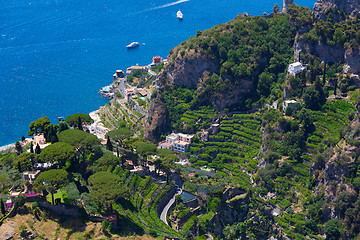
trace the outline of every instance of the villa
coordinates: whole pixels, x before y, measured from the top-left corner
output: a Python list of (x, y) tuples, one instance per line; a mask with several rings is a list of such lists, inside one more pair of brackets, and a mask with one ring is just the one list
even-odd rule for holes
[(301, 64), (303, 63), (297, 62), (290, 64), (288, 68), (288, 73), (294, 76), (298, 73), (303, 72), (301, 71), (305, 70), (305, 67)]
[(174, 151), (182, 152), (183, 153), (189, 151), (191, 142), (193, 137), (193, 135), (184, 134), (182, 133), (177, 133), (179, 134), (172, 133), (166, 137), (166, 140), (162, 142), (160, 142), (158, 148), (164, 149), (168, 149)]
[(137, 63), (136, 66), (132, 66), (126, 69), (126, 75), (131, 76), (133, 76), (134, 71), (136, 70), (140, 70), (141, 73), (144, 73), (148, 71), (149, 69), (149, 67), (147, 66), (139, 66)]
[(298, 108), (297, 107), (297, 101), (295, 100), (285, 100), (283, 104), (283, 110), (285, 113), (286, 108), (289, 106), (293, 108), (294, 109)]

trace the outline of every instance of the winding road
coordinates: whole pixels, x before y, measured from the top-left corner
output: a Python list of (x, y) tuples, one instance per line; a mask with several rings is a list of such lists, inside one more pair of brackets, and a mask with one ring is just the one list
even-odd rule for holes
[(167, 219), (167, 215), (169, 210), (174, 203), (175, 201), (175, 197), (180, 194), (181, 194), (183, 190), (182, 189), (183, 183), (180, 176), (177, 173), (173, 172), (172, 171), (172, 175), (175, 181), (176, 192), (175, 193), (164, 208), (161, 213), (160, 218), (167, 226), (168, 224)]

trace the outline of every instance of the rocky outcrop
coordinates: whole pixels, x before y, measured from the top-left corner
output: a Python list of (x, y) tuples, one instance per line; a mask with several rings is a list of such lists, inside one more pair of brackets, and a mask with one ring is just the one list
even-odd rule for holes
[(310, 46), (314, 49), (312, 50), (317, 53), (321, 59), (328, 63), (333, 63), (341, 61), (344, 61), (344, 56), (345, 50), (342, 46), (338, 45), (333, 47), (325, 44), (323, 42), (319, 42), (318, 44)]
[(346, 49), (342, 46), (338, 45), (334, 46), (330, 46), (322, 42), (321, 41), (315, 44), (311, 44), (304, 39), (299, 37), (298, 41), (295, 41), (294, 48), (294, 53), (295, 59), (299, 59), (299, 54), (302, 52), (306, 53), (308, 50), (312, 54), (319, 56), (321, 60), (327, 63), (332, 64), (330, 63), (340, 62), (344, 63), (344, 73), (355, 74), (360, 74), (360, 53), (359, 49), (354, 49), (350, 48)]
[(287, 11), (287, 9), (289, 5), (293, 4), (293, 0), (283, 0), (283, 10), (282, 10), (285, 14)]
[(340, 9), (344, 11), (347, 15), (354, 15), (360, 11), (360, 1), (358, 0), (318, 0), (314, 5), (313, 12), (316, 19), (322, 19), (327, 18), (325, 14), (327, 10), (331, 8), (336, 9)]
[(149, 116), (146, 122), (145, 121), (144, 136), (145, 140), (150, 141), (159, 141), (159, 138), (162, 133), (171, 128), (170, 123), (168, 116), (168, 110), (165, 103), (160, 100), (160, 96), (159, 96), (155, 99), (152, 100), (150, 104), (149, 109)]
[(145, 140), (158, 140), (157, 136), (165, 131), (170, 129), (170, 124), (168, 116), (168, 111), (166, 105), (160, 95), (161, 91), (165, 91), (165, 85), (174, 85), (188, 88), (197, 89), (198, 93), (198, 103), (209, 103), (217, 110), (221, 111), (228, 107), (240, 103), (244, 98), (248, 94), (253, 90), (253, 81), (242, 79), (237, 79), (236, 84), (230, 82), (228, 90), (222, 92), (218, 91), (213, 94), (209, 94), (203, 90), (206, 88), (206, 81), (211, 74), (218, 71), (220, 63), (218, 59), (211, 58), (206, 55), (197, 53), (193, 50), (189, 51), (185, 51), (184, 49), (178, 50), (182, 46), (180, 45), (173, 49), (171, 54), (168, 56), (169, 62), (165, 70), (157, 78), (154, 82), (153, 85), (158, 96), (154, 97), (149, 107), (149, 117), (145, 127)]
[(345, 55), (346, 69), (345, 73), (349, 73), (360, 74), (360, 51), (357, 49), (348, 49), (347, 51), (346, 49)]
[[(249, 195), (247, 194), (241, 195), (237, 195), (241, 193), (238, 189), (232, 189), (232, 188), (225, 191), (223, 197), (221, 198), (221, 202), (218, 206), (216, 215), (210, 220), (211, 232), (216, 236), (220, 237), (223, 233), (223, 229), (228, 225), (232, 225), (238, 222), (242, 222), (246, 219), (249, 207), (248, 208), (249, 200)], [(235, 197), (240, 196), (237, 198)]]
[(346, 178), (349, 178), (349, 166), (356, 160), (351, 157), (350, 152), (344, 151), (343, 149), (341, 153), (339, 153), (339, 148), (335, 148), (336, 150), (331, 158), (326, 162), (324, 166), (319, 168), (321, 170), (313, 170), (319, 167), (314, 164), (311, 170), (312, 174), (313, 172), (316, 178), (317, 175), (318, 184), (316, 188), (315, 192), (324, 192), (324, 198), (325, 198), (331, 201), (335, 200), (338, 193), (345, 190), (349, 192), (355, 192), (354, 188), (346, 182)]
[(170, 77), (175, 85), (179, 86), (183, 86), (189, 88), (196, 88), (200, 80), (203, 76), (205, 72), (213, 72), (217, 70), (219, 66), (218, 62), (214, 59), (210, 59), (209, 57), (199, 54), (194, 53), (185, 58), (179, 55), (175, 57), (175, 56), (170, 55), (169, 58), (175, 58), (173, 63), (167, 69), (169, 77)]
[(312, 44), (308, 42), (305, 38), (297, 36), (294, 45), (294, 53), (295, 59), (299, 59), (299, 56), (300, 52), (304, 52), (304, 53), (308, 51), (312, 54), (319, 56), (321, 60), (326, 62), (329, 63), (339, 62), (344, 62), (344, 57), (345, 49), (341, 46), (337, 46), (333, 47), (325, 44), (321, 41), (315, 44)]
[(206, 80), (211, 74), (218, 71), (219, 65), (219, 61), (200, 54), (197, 54), (193, 52), (186, 52), (187, 57), (182, 57), (179, 53), (176, 57), (171, 55), (168, 57), (174, 59), (174, 61), (167, 69), (169, 78), (172, 80), (172, 84), (183, 87), (197, 89), (199, 94), (199, 102), (210, 102), (217, 111), (239, 103), (246, 95), (252, 91), (253, 87), (253, 82), (245, 79), (238, 79), (237, 84), (228, 83), (232, 85), (230, 89), (223, 92), (219, 91), (215, 94), (210, 95), (203, 91), (206, 86)]

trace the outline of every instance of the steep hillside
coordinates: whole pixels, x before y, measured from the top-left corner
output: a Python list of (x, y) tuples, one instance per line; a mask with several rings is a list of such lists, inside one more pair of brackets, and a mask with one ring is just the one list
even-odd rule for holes
[[(192, 215), (184, 226), (196, 233), (196, 223), (200, 224), (200, 235), (208, 231), (220, 238), (231, 239), (251, 237), (262, 239), (273, 237), (280, 239), (325, 239), (352, 239), (359, 236), (358, 226), (360, 205), (359, 190), (359, 123), (358, 105), (360, 101), (359, 83), (360, 59), (359, 55), (360, 43), (359, 1), (353, 0), (344, 1), (318, 0), (313, 11), (293, 4), (287, 7), (287, 13), (274, 12), (270, 16), (254, 17), (241, 14), (234, 20), (203, 32), (198, 31), (195, 36), (171, 50), (166, 68), (155, 81), (157, 92), (153, 95), (152, 116), (148, 122), (146, 138), (157, 141), (165, 131), (179, 131), (193, 134), (208, 127), (213, 123), (221, 124), (219, 130), (212, 132), (207, 141), (196, 139), (186, 155), (194, 168), (203, 169), (211, 168), (216, 174), (214, 178), (201, 176), (190, 176), (188, 170), (181, 169), (185, 188), (203, 195), (202, 189), (220, 188), (219, 192), (208, 190), (207, 197), (202, 197), (203, 204), (207, 204), (198, 215)], [(287, 75), (287, 65), (295, 61), (301, 61), (306, 70), (294, 76)], [(296, 102), (292, 107), (282, 108), (287, 96)], [(225, 199), (230, 188), (240, 191), (238, 195)], [(186, 211), (180, 204), (176, 209), (181, 213)], [(210, 216), (204, 223), (195, 221)]]
[[(163, 126), (165, 116), (160, 115), (169, 113), (170, 122), (173, 128), (180, 129), (179, 117), (188, 109), (195, 109), (202, 105), (210, 105), (217, 110), (222, 111), (226, 108), (233, 109), (247, 109), (253, 104), (258, 105), (264, 103), (264, 99), (276, 100), (281, 94), (280, 88), (285, 76), (284, 71), (291, 59), (293, 42), (296, 32), (287, 15), (273, 13), (273, 17), (256, 17), (240, 15), (234, 20), (214, 27), (203, 32), (198, 31), (196, 35), (187, 41), (172, 49), (168, 58), (169, 63), (165, 70), (157, 78), (158, 93), (155, 99), (157, 103), (165, 103), (166, 107), (162, 108), (156, 123), (150, 120), (147, 129), (149, 140), (155, 135), (151, 132), (158, 126)], [(185, 88), (192, 92), (182, 94)], [(154, 105), (153, 110), (158, 109), (158, 105)]]

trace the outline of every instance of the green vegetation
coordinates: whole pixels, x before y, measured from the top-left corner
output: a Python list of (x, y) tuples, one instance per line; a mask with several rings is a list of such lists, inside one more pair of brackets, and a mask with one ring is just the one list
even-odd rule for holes
[[(325, 233), (327, 239), (358, 239), (360, 232), (360, 150), (360, 127), (359, 118), (360, 94), (355, 85), (355, 79), (347, 72), (343, 62), (324, 57), (306, 44), (318, 44), (330, 49), (340, 48), (356, 53), (359, 49), (359, 14), (349, 17), (342, 10), (329, 8), (320, 21), (309, 9), (292, 4), (288, 9), (288, 14), (281, 13), (275, 4), (272, 15), (265, 17), (240, 15), (233, 20), (197, 34), (173, 49), (167, 66), (161, 65), (153, 69), (159, 76), (160, 88), (153, 91), (152, 100), (165, 108), (160, 109), (169, 128), (157, 128), (156, 138), (161, 139), (170, 131), (194, 134), (189, 152), (177, 155), (166, 149), (157, 149), (154, 143), (144, 141), (144, 134), (140, 127), (145, 121), (140, 113), (132, 110), (134, 104), (145, 107), (153, 105), (138, 98), (120, 106), (120, 102), (114, 101), (104, 107), (100, 117), (106, 125), (114, 129), (106, 134), (107, 146), (100, 145), (97, 137), (83, 131), (84, 124), (93, 122), (87, 114), (75, 114), (66, 118), (66, 122), (52, 125), (46, 116), (30, 123), (29, 135), (43, 133), (51, 144), (41, 151), (37, 145), (35, 153), (29, 152), (17, 141), (16, 152), (0, 153), (0, 165), (1, 215), (9, 214), (3, 205), (11, 188), (20, 192), (25, 189), (47, 193), (53, 205), (55, 198), (66, 204), (75, 204), (85, 211), (87, 216), (105, 216), (117, 214), (119, 229), (113, 229), (109, 221), (103, 220), (101, 230), (107, 234), (119, 233), (123, 235), (148, 234), (154, 237), (176, 237), (202, 239), (210, 232), (218, 239), (268, 239), (272, 237), (294, 239), (322, 239)], [(169, 81), (167, 73), (177, 61), (206, 56), (216, 67), (214, 72), (205, 72), (196, 84), (190, 83), (191, 87)], [(177, 196), (169, 217), (170, 228), (159, 219), (160, 203), (178, 181), (171, 176), (181, 175), (184, 189), (198, 195), (193, 202), (182, 202), (181, 196)], [(308, 69), (293, 76), (286, 76), (286, 68), (293, 58), (295, 36), (304, 44), (299, 57)], [(61, 169), (43, 170), (33, 184), (22, 179), (22, 172), (34, 170), (34, 164), (41, 162), (57, 163)], [(136, 70), (128, 82), (141, 87), (151, 77)], [(283, 110), (284, 97), (298, 102)], [(189, 159), (191, 167), (174, 164), (180, 159)], [(20, 209), (24, 204), (25, 198), (21, 196), (14, 200)], [(145, 168), (138, 175), (131, 170), (134, 166)], [(210, 138), (201, 140), (200, 131), (207, 131)], [(154, 173), (147, 172), (146, 168), (155, 168)], [(19, 226), (24, 233), (26, 226)], [(67, 124), (78, 129), (69, 129)], [(230, 101), (226, 96), (235, 97)]]
[(168, 236), (177, 237), (178, 235), (175, 231), (163, 223), (159, 218), (157, 214), (157, 205), (171, 187), (170, 185), (153, 183), (150, 177), (142, 178), (135, 174), (128, 175), (125, 175), (126, 179), (126, 184), (133, 194), (130, 194), (130, 198), (129, 201), (121, 201), (113, 205), (114, 210), (121, 216), (125, 218), (129, 218), (131, 220), (131, 224), (135, 225), (139, 228), (151, 235), (156, 236), (160, 235), (163, 236)]
[(201, 166), (206, 165), (216, 170), (219, 175), (223, 174), (227, 175), (231, 175), (236, 184), (245, 189), (250, 189), (251, 187), (248, 175), (242, 171), (254, 172), (257, 167), (257, 162), (256, 158), (262, 144), (262, 139), (260, 129), (260, 119), (254, 114), (234, 114), (230, 117), (224, 116), (220, 123), (220, 131), (214, 135), (210, 135), (208, 142), (198, 141), (198, 143), (195, 139), (191, 146), (190, 152), (192, 153), (190, 160), (194, 166)]
[(67, 185), (68, 179), (67, 180), (68, 174), (65, 170), (59, 169), (53, 169), (41, 173), (36, 179), (33, 184), (35, 189), (39, 191), (45, 190), (51, 193), (52, 197), (52, 202), (53, 206), (55, 204), (54, 199), (54, 195), (57, 189), (62, 186)]
[(129, 189), (120, 182), (120, 177), (116, 174), (108, 172), (97, 172), (89, 177), (88, 181), (91, 188), (90, 196), (92, 197), (97, 204), (101, 204), (105, 209), (111, 210), (112, 204), (119, 199), (122, 198), (128, 199), (129, 195)]
[[(88, 114), (78, 113), (68, 116), (65, 120), (65, 122), (71, 126), (77, 126), (78, 128), (82, 126), (79, 125), (79, 122), (82, 123), (93, 123), (94, 121)], [(80, 121), (79, 120), (80, 118)]]
[(50, 160), (53, 163), (58, 163), (61, 167), (67, 162), (71, 162), (75, 157), (76, 153), (74, 149), (70, 144), (63, 142), (59, 142), (48, 146), (38, 155), (37, 159), (41, 162), (46, 162)]

